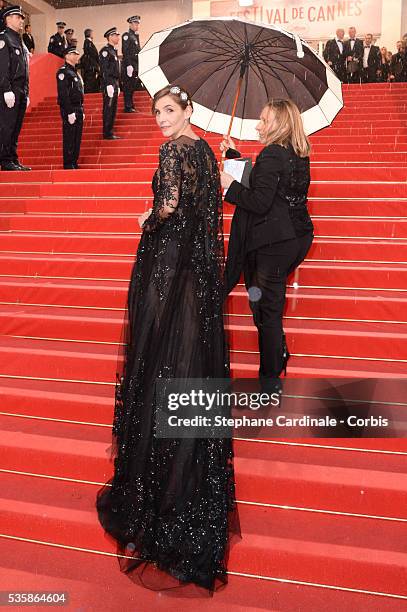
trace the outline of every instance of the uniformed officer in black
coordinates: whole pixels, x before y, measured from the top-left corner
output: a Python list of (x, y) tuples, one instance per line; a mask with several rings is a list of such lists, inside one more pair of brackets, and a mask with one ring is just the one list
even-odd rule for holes
[(82, 136), (84, 115), (83, 110), (84, 91), (82, 77), (77, 73), (76, 66), (79, 61), (79, 53), (76, 47), (70, 46), (65, 51), (65, 64), (56, 72), (57, 82), (58, 102), (62, 119), (63, 135), (63, 163), (64, 169), (78, 169), (78, 161), (80, 150)]
[(29, 77), (28, 72), (28, 52), (22, 41), (21, 34), (25, 17), (20, 6), (13, 5), (3, 10), (2, 15), (6, 28), (0, 32), (0, 161), (1, 169), (10, 171), (31, 170), (31, 168), (24, 166), (18, 161), (17, 144), (26, 110), (29, 103), (28, 94)]
[(58, 29), (57, 33), (52, 36), (49, 41), (48, 48), (48, 52), (60, 57), (64, 57), (64, 50), (66, 49), (67, 45), (66, 39), (64, 34), (64, 30), (67, 23), (61, 21), (56, 23)]
[(138, 31), (140, 20), (140, 16), (136, 15), (128, 18), (129, 30), (122, 35), (122, 59), (121, 70), (124, 100), (124, 112), (129, 113), (137, 112), (134, 106), (133, 98), (133, 94), (137, 87), (138, 77), (138, 54), (140, 50), (140, 44)]
[(120, 35), (115, 26), (106, 31), (104, 35), (108, 42), (99, 52), (99, 59), (101, 72), (103, 101), (103, 139), (114, 140), (121, 138), (113, 134), (113, 130), (117, 109), (117, 103), (120, 90), (119, 86), (120, 72), (119, 62), (116, 47), (118, 44)]
[(83, 48), (84, 53), (83, 54), (80, 61), (80, 65), (84, 82), (84, 89), (85, 93), (95, 93), (100, 91), (100, 75), (99, 54), (93, 42), (93, 31), (88, 27), (84, 32), (84, 36), (85, 38)]

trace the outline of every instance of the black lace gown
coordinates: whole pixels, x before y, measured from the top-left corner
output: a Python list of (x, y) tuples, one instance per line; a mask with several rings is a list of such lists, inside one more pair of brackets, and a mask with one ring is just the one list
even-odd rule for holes
[(223, 274), (224, 260), (220, 182), (216, 158), (206, 142), (182, 136), (160, 147), (160, 163), (153, 180), (154, 203), (152, 213), (145, 223), (130, 281), (122, 367), (118, 377), (113, 428), (112, 456), (114, 460), (114, 476), (98, 493), (96, 504), (99, 520), (106, 532), (116, 540), (120, 568), (132, 579), (154, 590), (175, 589), (176, 593), (191, 595), (210, 595), (227, 582), (227, 564), (231, 541), (241, 537), (235, 494), (232, 439), (178, 439), (156, 438), (153, 434), (155, 417), (154, 386), (156, 378), (223, 378), (229, 376), (229, 359), (223, 324)]

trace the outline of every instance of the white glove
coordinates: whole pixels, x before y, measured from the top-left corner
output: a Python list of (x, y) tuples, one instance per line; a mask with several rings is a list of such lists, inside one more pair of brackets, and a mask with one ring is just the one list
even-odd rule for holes
[(130, 79), (132, 77), (134, 70), (133, 66), (129, 65), (126, 70), (127, 71), (127, 75)]
[(118, 97), (120, 93), (120, 87), (118, 87), (118, 95), (117, 93)]
[(76, 120), (76, 116), (75, 111), (74, 113), (68, 114), (68, 120), (69, 124), (73, 125), (74, 124)]
[(107, 94), (109, 98), (113, 98), (114, 94), (114, 89), (113, 85), (108, 85), (106, 88)]
[(13, 108), (15, 104), (15, 94), (11, 91), (4, 93), (4, 99), (6, 104), (8, 108)]
[(26, 108), (28, 108), (30, 104), (30, 99), (31, 98), (27, 97)]

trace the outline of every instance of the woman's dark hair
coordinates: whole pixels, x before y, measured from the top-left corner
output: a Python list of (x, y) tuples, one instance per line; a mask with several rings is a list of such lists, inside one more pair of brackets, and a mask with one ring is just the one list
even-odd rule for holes
[(88, 28), (84, 30), (84, 37), (87, 38), (89, 37), (92, 31), (92, 29)]
[(177, 85), (168, 85), (155, 93), (152, 103), (152, 112), (154, 115), (155, 109), (155, 105), (157, 101), (166, 96), (170, 96), (184, 111), (189, 105), (193, 111), (193, 107), (191, 97), (189, 93), (183, 88)]

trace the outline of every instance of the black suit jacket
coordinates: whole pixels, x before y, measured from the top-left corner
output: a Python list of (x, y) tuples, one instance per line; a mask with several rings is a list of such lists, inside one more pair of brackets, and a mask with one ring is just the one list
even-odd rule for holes
[[(237, 207), (232, 222), (226, 270), (226, 285), (229, 292), (237, 282), (245, 263), (245, 256), (248, 251), (296, 237), (313, 231), (313, 226), (306, 207), (308, 190), (310, 182), (309, 157), (299, 158), (290, 147), (286, 148), (280, 145), (273, 144), (265, 147), (256, 158), (256, 162), (251, 172), (249, 182), (251, 187), (247, 188), (237, 181), (233, 181), (225, 195), (225, 200)], [(227, 157), (239, 157), (240, 153), (228, 150)]]
[(32, 52), (35, 48), (35, 43), (34, 39), (32, 35), (27, 33), (24, 33), (23, 36), (23, 41), (27, 48), (29, 52)]
[[(327, 41), (323, 54), (323, 56), (326, 62), (331, 61), (333, 64), (339, 61), (344, 60), (344, 56), (343, 51), (341, 53), (338, 45), (336, 39), (332, 39)], [(342, 49), (344, 50), (344, 43), (342, 40)]]
[(97, 49), (92, 40), (88, 38), (85, 38), (83, 48), (84, 52), (82, 56), (80, 61), (81, 67), (84, 71), (95, 72), (99, 72), (100, 68), (99, 63), (99, 54)]
[(323, 54), (323, 56), (326, 62), (331, 62), (331, 67), (340, 79), (344, 81), (345, 73), (345, 61), (344, 46), (344, 42), (342, 42), (342, 47), (343, 51), (341, 52), (337, 43), (336, 39), (332, 39), (327, 41)]
[(364, 45), (362, 39), (355, 39), (355, 43), (352, 51), (351, 48), (351, 41), (347, 40), (344, 44), (344, 54), (345, 58), (351, 55), (353, 59), (357, 59), (361, 62), (363, 57), (363, 53)]
[(363, 66), (363, 59), (361, 63), (363, 72), (363, 78), (368, 80), (368, 82), (376, 82), (378, 77), (377, 71), (380, 67), (381, 60), (379, 47), (371, 45), (369, 53), (367, 60), (368, 65), (366, 69)]
[(398, 52), (393, 54), (390, 65), (390, 73), (394, 76), (396, 81), (405, 81), (407, 76), (407, 54), (402, 52)]
[(368, 64), (368, 68), (371, 69), (377, 70), (380, 66), (381, 58), (380, 54), (380, 50), (379, 46), (371, 45), (369, 53), (367, 60)]

